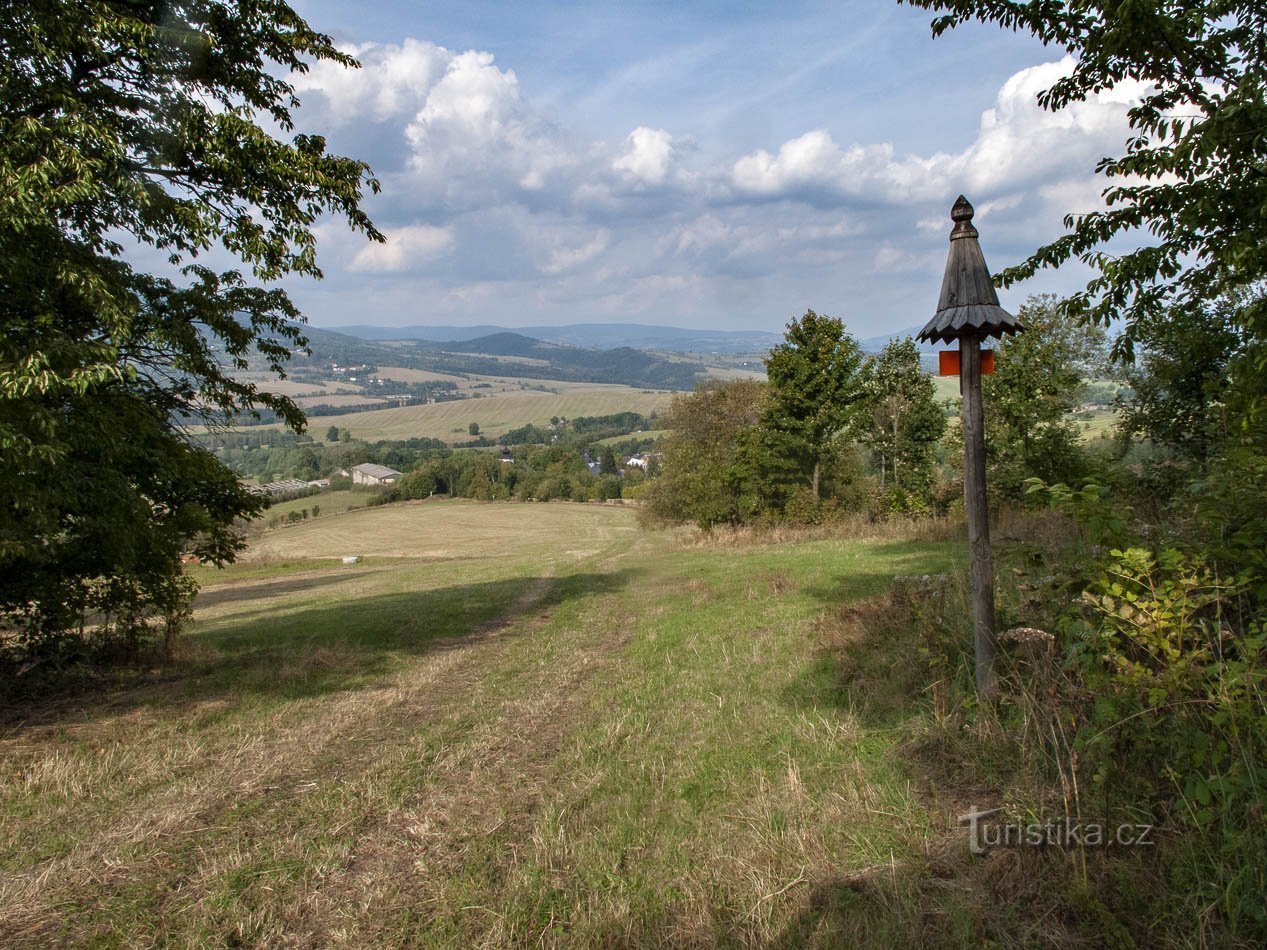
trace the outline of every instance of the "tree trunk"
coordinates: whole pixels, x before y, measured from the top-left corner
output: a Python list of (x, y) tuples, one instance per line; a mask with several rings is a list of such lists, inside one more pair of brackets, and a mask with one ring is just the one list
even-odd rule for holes
[(820, 475), (821, 463), (817, 460), (814, 466), (811, 483), (811, 487), (813, 496), (816, 501), (820, 499)]
[(895, 411), (893, 419), (893, 426), (894, 448), (893, 458), (894, 480), (895, 489), (900, 487), (899, 468), (899, 414)]

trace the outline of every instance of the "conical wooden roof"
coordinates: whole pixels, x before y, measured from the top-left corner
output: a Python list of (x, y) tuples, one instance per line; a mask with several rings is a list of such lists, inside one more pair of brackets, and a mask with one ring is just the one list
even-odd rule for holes
[(950, 247), (937, 312), (919, 333), (919, 341), (950, 342), (964, 336), (997, 337), (1022, 331), (1023, 327), (1015, 317), (1001, 307), (978, 241), (978, 231), (971, 223), (975, 209), (961, 194), (952, 208), (951, 217), (955, 224), (950, 236)]

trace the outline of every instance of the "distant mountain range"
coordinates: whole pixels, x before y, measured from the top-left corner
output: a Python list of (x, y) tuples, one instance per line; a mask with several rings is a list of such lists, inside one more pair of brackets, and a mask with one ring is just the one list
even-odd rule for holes
[(507, 331), (457, 341), (439, 342), (422, 339), (369, 340), (338, 332), (309, 326), (302, 327), (312, 355), (296, 355), (290, 364), (297, 370), (324, 364), (398, 366), (450, 374), (532, 378), (577, 382), (614, 383), (649, 389), (691, 390), (704, 372), (702, 364), (668, 359), (627, 346), (595, 350), (542, 341)]
[(570, 325), (505, 328), (491, 325), (467, 326), (407, 326), (403, 327), (347, 326), (330, 328), (334, 331), (367, 340), (417, 340), (444, 343), (462, 343), (503, 333), (511, 333), (541, 341), (594, 349), (610, 349), (628, 347), (646, 350), (726, 354), (764, 352), (782, 339), (782, 334), (763, 331), (706, 330), (654, 325), (581, 323)]
[[(367, 341), (423, 341), (433, 343), (462, 344), (463, 351), (494, 352), (487, 349), (475, 350), (471, 345), (473, 341), (490, 339), (505, 334), (551, 343), (593, 349), (634, 348), (644, 350), (715, 354), (764, 353), (784, 339), (781, 333), (752, 330), (713, 330), (623, 323), (611, 324), (580, 323), (571, 325), (507, 328), (493, 325), (461, 326), (430, 326), (418, 325), (401, 327), (349, 326), (329, 328), (336, 332)], [(915, 325), (889, 334), (860, 339), (859, 343), (866, 352), (878, 352), (892, 339), (916, 335), (923, 325)], [(931, 351), (932, 347), (921, 345), (921, 349)]]

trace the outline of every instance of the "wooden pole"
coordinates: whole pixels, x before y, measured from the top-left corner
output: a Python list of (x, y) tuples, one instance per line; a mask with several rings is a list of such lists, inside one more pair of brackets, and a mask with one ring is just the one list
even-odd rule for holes
[(981, 361), (980, 338), (974, 335), (960, 337), (963, 428), (965, 449), (964, 464), (964, 484), (970, 558), (976, 684), (979, 697), (990, 702), (998, 696), (998, 684), (995, 669), (996, 644), (992, 560), (989, 537), (987, 500), (983, 405), (981, 387)]

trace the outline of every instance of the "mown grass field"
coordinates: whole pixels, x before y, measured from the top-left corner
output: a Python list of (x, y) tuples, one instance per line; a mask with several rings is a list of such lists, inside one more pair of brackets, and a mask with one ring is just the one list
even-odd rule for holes
[(266, 522), (273, 515), (286, 515), (293, 511), (312, 509), (314, 505), (319, 506), (322, 516), (330, 516), (350, 509), (363, 507), (373, 498), (381, 493), (376, 489), (347, 489), (349, 490), (324, 491), (319, 494), (275, 502), (265, 509), (257, 523)]
[[(964, 836), (947, 819), (959, 803), (942, 796), (911, 743), (932, 726), (921, 674), (880, 601), (895, 575), (946, 570), (960, 545), (891, 531), (875, 536), (808, 536), (730, 544), (638, 529), (628, 507), (438, 501), (349, 513), (268, 534), (248, 561), (221, 573), (199, 568), (204, 590), (177, 662), (127, 690), (38, 708), (7, 724), (0, 746), (0, 943), (6, 946), (113, 945), (357, 946), (896, 946), (978, 944), (1001, 913), (966, 867)], [(326, 561), (332, 547), (369, 555), (353, 567)]]
[(332, 425), (349, 430), (355, 438), (373, 441), (428, 437), (451, 441), (464, 441), (470, 438), (468, 428), (471, 422), (479, 423), (481, 433), (495, 438), (514, 428), (530, 424), (544, 425), (554, 416), (569, 418), (604, 415), (630, 411), (646, 414), (666, 411), (673, 395), (668, 392), (639, 390), (628, 387), (595, 385), (590, 387), (574, 386), (554, 393), (528, 389), (513, 390), (485, 396), (432, 404), (401, 407), (321, 417), (314, 423), (325, 429)]

